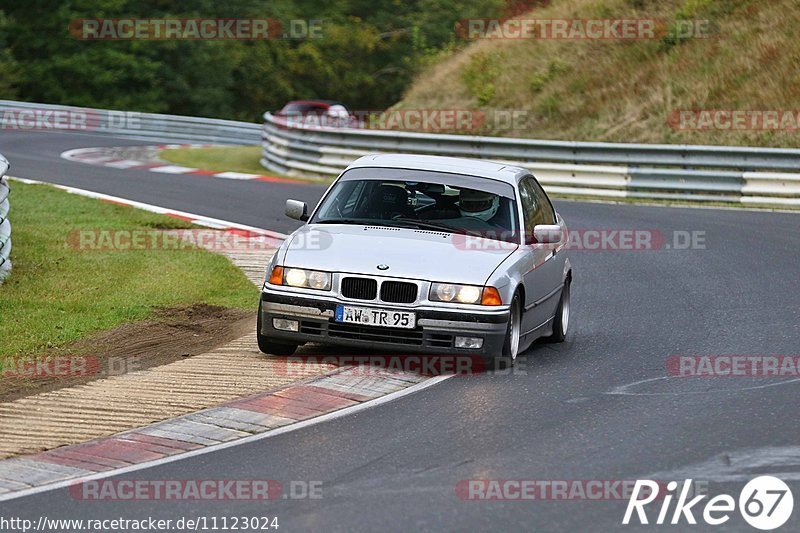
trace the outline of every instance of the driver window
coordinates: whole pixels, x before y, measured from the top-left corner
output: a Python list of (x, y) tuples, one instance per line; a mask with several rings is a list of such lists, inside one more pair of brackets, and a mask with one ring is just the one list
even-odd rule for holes
[(529, 243), (533, 243), (533, 230), (535, 225), (538, 224), (539, 214), (541, 210), (534, 191), (531, 187), (529, 178), (524, 178), (519, 185), (520, 198), (524, 217), (525, 233), (525, 241)]
[(534, 196), (537, 200), (537, 205), (539, 206), (538, 217), (536, 224), (545, 224), (547, 225), (556, 223), (556, 219), (554, 210), (544, 191), (538, 182), (533, 177), (528, 177), (524, 179), (529, 185)]

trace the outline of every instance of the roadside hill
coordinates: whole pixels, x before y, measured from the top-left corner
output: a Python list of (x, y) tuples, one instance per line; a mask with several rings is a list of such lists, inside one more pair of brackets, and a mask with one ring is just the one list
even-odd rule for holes
[[(547, 139), (797, 147), (800, 143), (798, 111), (800, 107), (800, 2), (796, 0), (556, 0), (519, 18), (554, 20), (658, 19), (655, 37), (631, 40), (558, 38), (518, 39), (479, 38), (469, 40), (418, 76), (394, 109), (481, 109), (491, 118), (493, 110), (513, 110), (525, 118), (524, 128), (508, 128), (490, 119), (476, 133), (493, 135)], [(688, 21), (707, 21), (702, 37), (686, 36)], [(487, 24), (476, 35), (497, 36)], [(738, 117), (727, 112), (738, 110)], [(748, 113), (755, 110), (772, 113)], [(680, 110), (697, 112), (680, 114)]]

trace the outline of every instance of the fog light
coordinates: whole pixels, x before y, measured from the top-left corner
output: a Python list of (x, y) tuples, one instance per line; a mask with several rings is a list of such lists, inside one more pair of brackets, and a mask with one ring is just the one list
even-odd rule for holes
[(475, 337), (458, 337), (458, 335), (455, 339), (455, 348), (478, 349), (482, 348), (483, 344), (483, 338)]
[(299, 322), (295, 320), (290, 320), (277, 318), (273, 318), (273, 326), (276, 330), (297, 332), (299, 329)]

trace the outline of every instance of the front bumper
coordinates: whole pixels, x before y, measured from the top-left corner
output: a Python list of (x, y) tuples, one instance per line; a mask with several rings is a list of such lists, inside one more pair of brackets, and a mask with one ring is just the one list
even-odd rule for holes
[[(501, 355), (507, 329), (509, 310), (477, 314), (463, 311), (438, 310), (400, 307), (395, 309), (415, 312), (417, 316), (417, 327), (413, 329), (388, 328), (335, 322), (334, 318), (337, 302), (264, 289), (261, 296), (261, 335), (273, 339), (294, 344), (302, 344), (308, 342), (427, 354), (460, 354), (479, 355), (488, 357)], [(484, 339), (481, 349), (455, 348), (455, 336), (478, 337)], [(299, 321), (299, 332), (279, 331), (273, 327), (273, 318), (281, 318)], [(338, 303), (363, 307), (375, 307), (373, 305), (347, 301)], [(381, 309), (392, 308), (391, 304), (381, 304)]]

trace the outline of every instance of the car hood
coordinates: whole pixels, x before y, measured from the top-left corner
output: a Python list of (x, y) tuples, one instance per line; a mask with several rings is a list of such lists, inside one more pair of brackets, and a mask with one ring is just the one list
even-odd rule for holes
[[(338, 272), (356, 273), (394, 277), (479, 285), (483, 285), (491, 274), (518, 246), (480, 238), (432, 231), (359, 225), (325, 225), (305, 225), (291, 235), (284, 246), (285, 254), (282, 262), (284, 266)], [(378, 265), (389, 266), (386, 270), (378, 270)]]

